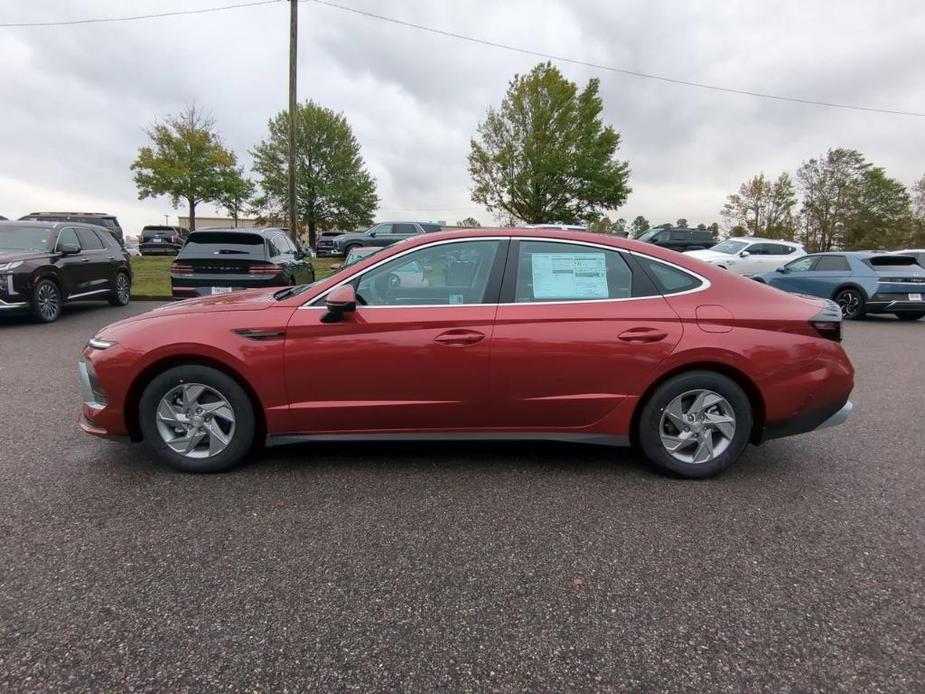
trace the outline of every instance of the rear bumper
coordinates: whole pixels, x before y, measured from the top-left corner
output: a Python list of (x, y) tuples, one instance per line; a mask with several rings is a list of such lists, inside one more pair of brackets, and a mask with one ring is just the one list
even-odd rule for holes
[[(227, 276), (226, 277), (211, 275), (201, 279), (171, 278), (172, 297), (176, 299), (184, 299), (211, 295), (215, 293), (219, 293), (225, 288), (235, 291), (281, 286), (285, 286), (289, 283), (283, 275), (266, 278), (250, 278), (239, 275)], [(222, 288), (217, 292), (213, 292), (213, 288)]]
[(165, 254), (174, 255), (178, 253), (181, 247), (171, 243), (149, 243), (145, 244), (140, 244), (138, 247), (140, 253), (147, 255)]
[(844, 400), (828, 406), (813, 409), (805, 412), (785, 422), (773, 424), (769, 423), (766, 427), (762, 439), (763, 441), (800, 434), (836, 426), (845, 423), (853, 411), (853, 405), (850, 400)]

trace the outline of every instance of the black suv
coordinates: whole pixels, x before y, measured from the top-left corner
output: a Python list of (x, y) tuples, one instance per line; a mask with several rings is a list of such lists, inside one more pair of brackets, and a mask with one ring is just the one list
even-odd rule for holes
[(334, 246), (338, 254), (346, 256), (352, 248), (363, 246), (385, 247), (419, 234), (433, 232), (442, 230), (442, 226), (434, 223), (414, 222), (387, 222), (378, 224), (363, 232), (346, 233), (334, 238)]
[(97, 226), (71, 223), (1, 221), (0, 226), (0, 312), (28, 309), (39, 322), (52, 322), (58, 318), (63, 304), (74, 300), (104, 299), (116, 306), (125, 306), (130, 300), (132, 273), (128, 255), (112, 235)]
[(192, 231), (171, 266), (170, 272), (173, 298), (178, 299), (226, 293), (236, 290), (275, 286), (286, 286), (314, 282), (315, 274), (311, 259), (291, 238), (285, 229), (228, 228)]
[(139, 249), (142, 255), (152, 255), (159, 254), (176, 255), (179, 251), (189, 233), (187, 229), (178, 226), (158, 225), (149, 225), (142, 228)]
[(124, 236), (123, 231), (116, 217), (112, 215), (104, 213), (58, 212), (34, 212), (20, 218), (20, 221), (70, 222), (75, 222), (93, 225), (107, 229), (118, 241), (120, 245), (124, 245)]
[(681, 252), (695, 250), (704, 250), (716, 245), (717, 241), (710, 230), (693, 229), (681, 227), (671, 227), (669, 228), (656, 228), (650, 229), (638, 237), (638, 240)]

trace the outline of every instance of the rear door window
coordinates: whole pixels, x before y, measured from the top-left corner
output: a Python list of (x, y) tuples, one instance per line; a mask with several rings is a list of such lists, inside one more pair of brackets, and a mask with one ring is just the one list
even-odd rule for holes
[(104, 248), (103, 242), (102, 241), (93, 230), (82, 228), (77, 228), (77, 235), (80, 241), (80, 245), (83, 250), (91, 251), (92, 250), (100, 250)]
[(514, 303), (563, 302), (630, 298), (633, 294), (634, 272), (620, 252), (597, 247), (574, 244), (539, 241), (519, 241)]
[(813, 269), (815, 271), (849, 271), (849, 264), (845, 256), (836, 255), (832, 256), (821, 256), (818, 262)]
[(417, 230), (416, 225), (404, 223), (396, 224), (395, 223), (393, 233), (399, 235), (409, 235), (416, 234)]

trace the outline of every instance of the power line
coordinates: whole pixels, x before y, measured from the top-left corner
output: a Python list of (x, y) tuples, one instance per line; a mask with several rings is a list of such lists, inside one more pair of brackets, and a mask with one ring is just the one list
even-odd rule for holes
[(18, 28), (63, 26), (134, 21), (184, 15), (202, 14), (263, 5), (274, 4), (281, 0), (256, 0), (256, 1), (206, 8), (190, 10), (182, 10), (152, 14), (115, 17), (43, 22), (0, 23), (0, 28)]
[(305, 2), (312, 2), (343, 11), (447, 37), (560, 62), (569, 63), (595, 69), (685, 86), (727, 93), (780, 101), (833, 108), (902, 116), (925, 117), (925, 113), (854, 105), (759, 92), (685, 80), (595, 63), (500, 43), (393, 18), (341, 5), (325, 0), (299, 0)]

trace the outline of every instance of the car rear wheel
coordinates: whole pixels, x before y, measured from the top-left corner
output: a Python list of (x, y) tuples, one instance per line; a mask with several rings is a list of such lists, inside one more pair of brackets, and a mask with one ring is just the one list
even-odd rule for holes
[(184, 472), (218, 472), (228, 470), (243, 462), (253, 445), (255, 433), (255, 417), (253, 407), (245, 391), (233, 378), (216, 369), (198, 365), (174, 367), (154, 378), (144, 391), (139, 404), (140, 427), (146, 443), (171, 466)]
[(841, 310), (843, 317), (848, 320), (855, 320), (863, 318), (865, 314), (864, 302), (864, 298), (858, 290), (851, 288), (845, 288), (836, 293), (835, 300)]
[(34, 318), (39, 321), (45, 323), (51, 323), (58, 319), (61, 313), (62, 299), (61, 291), (55, 282), (49, 279), (42, 279), (35, 287), (33, 291), (33, 298), (31, 306), (31, 311)]
[(909, 321), (913, 321), (918, 320), (925, 316), (925, 312), (908, 312), (906, 313), (898, 313), (894, 315), (900, 320)]
[(114, 306), (124, 306), (129, 303), (131, 294), (131, 282), (127, 274), (123, 272), (118, 272), (115, 281), (115, 287), (109, 299), (110, 304)]
[(638, 420), (637, 439), (642, 450), (648, 459), (660, 468), (688, 478), (706, 478), (717, 474), (736, 461), (748, 443), (752, 426), (751, 404), (740, 386), (728, 377), (709, 371), (693, 371), (673, 377), (659, 386), (644, 405)]

